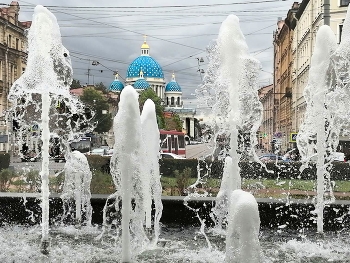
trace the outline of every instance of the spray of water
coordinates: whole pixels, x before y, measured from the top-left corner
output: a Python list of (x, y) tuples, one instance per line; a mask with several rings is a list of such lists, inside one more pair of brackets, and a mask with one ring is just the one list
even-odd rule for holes
[[(77, 137), (77, 129), (84, 133), (84, 129), (88, 128), (84, 105), (77, 99), (71, 96), (69, 92), (69, 87), (72, 81), (72, 71), (71, 62), (68, 50), (62, 45), (59, 27), (55, 16), (43, 6), (37, 6), (34, 11), (31, 28), (28, 33), (28, 55), (27, 68), (23, 74), (11, 87), (8, 98), (12, 106), (9, 112), (9, 118), (17, 122), (19, 127), (15, 134), (16, 144), (20, 149), (25, 144), (36, 136), (42, 146), (38, 147), (42, 150), (36, 154), (42, 156), (42, 167), (40, 172), (42, 183), (41, 189), (42, 199), (42, 238), (43, 252), (48, 253), (49, 235), (49, 168), (50, 132), (58, 134), (61, 138), (62, 144), (67, 146), (69, 141)], [(37, 127), (36, 135), (31, 133), (33, 125)]]
[(348, 133), (350, 108), (348, 102), (350, 98), (349, 79), (349, 57), (350, 51), (349, 47), (350, 41), (350, 15), (348, 11), (344, 24), (344, 32), (341, 43), (337, 48), (336, 39), (332, 30), (327, 26), (323, 26), (317, 31), (315, 49), (312, 56), (308, 84), (304, 91), (304, 96), (307, 103), (305, 118), (297, 137), (298, 148), (304, 163), (301, 169), (306, 167), (311, 157), (317, 155), (317, 195), (315, 212), (317, 215), (317, 231), (323, 234), (323, 212), (325, 203), (329, 203), (334, 201), (334, 197), (331, 183), (330, 172), (332, 168), (333, 154), (336, 150), (339, 143), (339, 135), (344, 135)]
[(163, 206), (161, 201), (162, 187), (160, 182), (159, 163), (159, 145), (160, 135), (156, 117), (155, 104), (151, 99), (147, 99), (143, 107), (141, 118), (142, 137), (144, 148), (144, 156), (147, 156), (144, 161), (144, 167), (142, 167), (144, 188), (144, 199), (146, 215), (146, 228), (151, 230), (152, 222), (152, 217), (151, 219), (153, 203), (154, 201), (154, 221), (153, 225), (154, 229), (154, 237), (152, 240), (153, 245), (157, 244), (160, 232), (159, 222), (162, 214)]
[[(154, 247), (157, 243), (160, 232), (159, 224), (163, 208), (161, 200), (161, 196), (162, 190), (160, 181), (159, 164), (159, 130), (157, 124), (154, 103), (150, 100), (146, 100), (141, 117), (140, 114), (137, 91), (131, 86), (127, 86), (123, 90), (120, 97), (119, 110), (114, 120), (114, 128), (115, 140), (114, 151), (111, 161), (111, 174), (116, 188), (116, 192), (110, 196), (106, 203), (104, 211), (104, 224), (106, 229), (107, 223), (107, 218), (106, 214), (111, 207), (108, 203), (111, 198), (115, 200), (113, 207), (120, 215), (115, 224), (117, 227), (117, 233), (123, 233), (120, 242), (122, 246), (122, 262), (129, 262), (150, 245)], [(152, 224), (154, 231), (154, 235), (146, 235), (151, 233)], [(147, 230), (145, 232), (144, 225)]]
[(65, 164), (65, 179), (63, 188), (63, 192), (61, 198), (63, 201), (64, 210), (63, 217), (63, 221), (69, 221), (69, 217), (73, 216), (75, 210), (75, 223), (78, 227), (84, 225), (91, 226), (92, 209), (90, 201), (91, 197), (90, 187), (92, 176), (88, 162), (86, 156), (82, 153), (75, 150), (69, 154)]

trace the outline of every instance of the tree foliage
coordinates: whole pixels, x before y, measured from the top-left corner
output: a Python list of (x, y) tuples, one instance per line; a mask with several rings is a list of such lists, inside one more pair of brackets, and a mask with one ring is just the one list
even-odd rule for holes
[(182, 129), (183, 125), (182, 126), (182, 121), (177, 113), (172, 113), (172, 117), (167, 119), (166, 120), (166, 125), (165, 129), (168, 130), (173, 130), (180, 131), (181, 133)]
[(12, 180), (16, 177), (16, 172), (10, 169), (4, 169), (0, 171), (0, 192), (4, 192), (8, 191), (11, 184), (12, 184)]
[(81, 86), (80, 81), (78, 80), (73, 79), (72, 83), (70, 87), (72, 89), (80, 88)]
[(159, 129), (164, 129), (165, 127), (164, 108), (163, 104), (162, 106), (162, 101), (151, 88), (149, 88), (144, 90), (140, 93), (139, 100), (140, 109), (142, 110), (144, 104), (147, 99), (151, 99), (154, 103), (155, 104), (156, 114), (158, 126)]
[(108, 132), (112, 126), (113, 121), (112, 116), (112, 114), (108, 112), (109, 110), (109, 105), (107, 100), (100, 91), (97, 90), (93, 88), (88, 88), (84, 89), (83, 94), (80, 98), (89, 108), (95, 112), (95, 115), (92, 121), (97, 123), (96, 127), (94, 131), (99, 133)]
[(101, 82), (97, 84), (95, 84), (95, 89), (102, 92), (103, 94), (107, 94), (108, 92), (108, 91), (105, 85)]

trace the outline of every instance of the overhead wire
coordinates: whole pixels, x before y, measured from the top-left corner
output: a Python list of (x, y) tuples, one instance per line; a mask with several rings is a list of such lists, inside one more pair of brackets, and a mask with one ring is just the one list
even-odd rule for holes
[[(116, 28), (123, 32), (127, 32), (136, 34), (141, 35), (141, 33), (118, 26), (116, 26), (110, 23), (101, 22), (96, 20), (78, 16), (73, 14), (65, 13), (67, 12), (58, 11), (58, 12), (86, 21), (92, 22), (98, 24), (98, 27), (102, 25), (110, 28), (111, 27)], [(206, 50), (175, 42), (171, 40), (162, 38), (157, 36), (158, 35), (147, 35), (150, 37), (160, 40), (190, 48), (196, 49), (201, 51), (201, 52), (188, 56), (187, 56), (169, 64), (164, 65), (163, 67), (166, 67), (177, 63), (184, 60), (189, 59), (206, 51)], [(107, 61), (124, 64), (129, 64), (129, 63), (122, 61), (114, 61), (111, 59), (104, 58), (100, 58), (98, 59), (103, 59)], [(271, 25), (269, 26), (261, 29), (250, 33), (245, 35), (252, 35), (266, 28), (271, 27)], [(188, 69), (197, 67), (197, 64), (196, 66), (190, 67), (183, 69), (177, 70), (177, 72), (179, 72)], [(278, 1), (254, 1), (254, 3), (269, 2), (280, 2)], [(171, 27), (182, 26), (187, 25), (185, 26), (189, 26), (186, 24), (180, 24), (176, 25), (172, 25)], [(194, 27), (195, 26), (202, 25), (202, 24), (203, 23), (199, 24), (192, 23)], [(221, 24), (221, 22), (215, 22), (213, 23), (208, 23), (211, 24)], [(269, 47), (259, 52), (258, 54), (270, 48), (272, 47)], [(211, 6), (209, 5), (200, 5), (198, 6), (204, 7)], [(190, 6), (181, 6), (181, 7), (185, 7), (187, 8)], [(213, 4), (214, 6), (218, 6), (218, 4)], [(251, 2), (246, 2), (247, 5)], [(91, 24), (87, 24), (90, 26), (91, 28)], [(70, 52), (74, 54), (74, 51)], [(192, 74), (193, 77), (196, 74)], [(179, 5), (175, 7), (180, 7)], [(22, 1), (20, 2), (24, 2), (26, 1)], [(94, 8), (96, 7), (92, 7), (90, 8)], [(77, 54), (79, 55), (79, 53), (75, 53)], [(199, 5), (194, 5), (197, 6)], [(51, 6), (46, 6), (49, 7)], [(146, 7), (149, 8), (151, 7)], [(211, 34), (214, 35), (216, 34)], [(192, 36), (187, 36), (190, 37)], [(180, 39), (182, 38), (177, 38)], [(95, 57), (97, 56), (92, 56)]]

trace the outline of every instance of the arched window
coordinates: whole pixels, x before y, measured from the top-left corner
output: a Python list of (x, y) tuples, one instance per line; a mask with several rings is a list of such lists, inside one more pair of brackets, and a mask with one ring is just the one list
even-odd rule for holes
[(167, 96), (166, 100), (167, 100), (166, 104), (169, 105), (169, 98)]
[(174, 97), (171, 97), (171, 106), (174, 106), (175, 102), (175, 101)]
[(180, 97), (178, 97), (177, 100), (177, 105), (180, 105)]

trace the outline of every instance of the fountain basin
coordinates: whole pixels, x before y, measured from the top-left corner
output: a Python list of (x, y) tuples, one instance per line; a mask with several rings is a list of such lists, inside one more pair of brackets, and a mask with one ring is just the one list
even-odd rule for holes
[[(311, 200), (290, 199), (288, 203), (285, 199), (257, 198), (261, 223), (261, 227), (267, 227), (279, 230), (294, 229), (292, 230), (307, 229), (314, 229), (316, 226), (316, 215), (313, 214), (314, 206)], [(41, 219), (40, 197), (40, 193), (0, 193), (0, 225), (9, 224), (32, 225), (39, 224)], [(200, 224), (195, 213), (184, 206), (184, 197), (180, 196), (162, 196), (162, 202), (164, 207), (161, 222), (162, 224), (180, 226), (199, 226)], [(350, 228), (350, 200), (337, 200), (332, 204), (326, 205), (324, 214), (325, 218), (324, 223), (324, 227), (326, 231), (335, 231)], [(207, 226), (211, 226), (210, 212), (215, 202), (215, 198), (208, 197), (206, 198), (198, 198), (188, 201), (189, 206), (197, 209), (200, 216), (205, 219)], [(103, 195), (93, 194), (91, 198), (91, 204), (93, 208), (92, 220), (92, 224), (101, 225), (103, 221), (103, 208), (107, 199), (108, 195)], [(63, 211), (62, 206), (62, 202), (58, 194), (50, 194), (50, 224), (52, 225), (60, 221)]]

